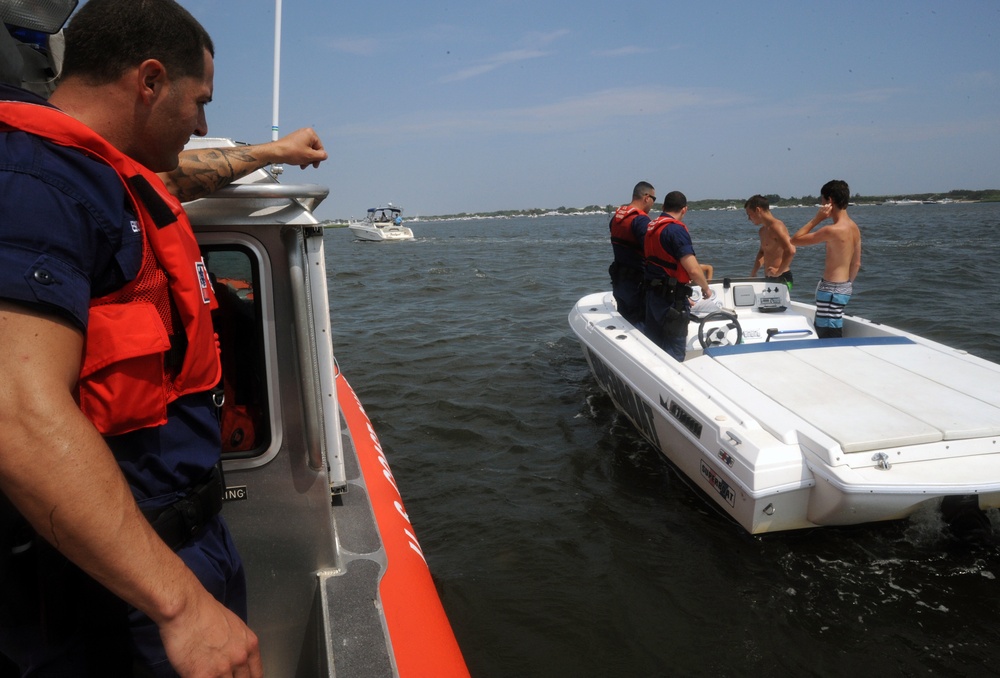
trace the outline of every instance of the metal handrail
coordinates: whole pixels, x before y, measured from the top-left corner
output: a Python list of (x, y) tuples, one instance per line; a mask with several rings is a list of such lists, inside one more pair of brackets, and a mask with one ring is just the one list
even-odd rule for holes
[(251, 198), (274, 199), (314, 199), (323, 200), (329, 195), (329, 188), (318, 184), (296, 184), (262, 183), (253, 183), (251, 184), (232, 184), (211, 194), (208, 198)]

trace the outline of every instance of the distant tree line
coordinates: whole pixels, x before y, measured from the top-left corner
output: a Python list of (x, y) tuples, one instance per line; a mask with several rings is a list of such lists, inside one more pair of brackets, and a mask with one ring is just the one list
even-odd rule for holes
[[(493, 217), (536, 217), (552, 214), (569, 215), (589, 213), (600, 213), (613, 214), (619, 205), (613, 204), (578, 207), (539, 208), (512, 210), (501, 210), (489, 212), (463, 213), (419, 217), (422, 221), (447, 220)], [(1000, 189), (978, 190), (955, 189), (944, 193), (927, 193), (900, 195), (883, 195), (863, 196), (855, 193), (851, 201), (858, 204), (879, 204), (891, 201), (904, 200), (946, 200), (976, 202), (1000, 202)], [(820, 197), (809, 195), (785, 198), (777, 194), (765, 194), (772, 207), (788, 207), (800, 205), (811, 206), (821, 203)], [(690, 202), (689, 207), (694, 210), (703, 209), (726, 209), (734, 207), (742, 210), (746, 197), (735, 199), (709, 199)], [(345, 226), (348, 220), (337, 220), (323, 223), (329, 226)], [(658, 214), (662, 208), (662, 204), (656, 204), (650, 212)]]
[[(879, 204), (891, 201), (908, 200), (946, 200), (973, 202), (1000, 202), (1000, 189), (974, 190), (955, 189), (944, 193), (928, 193), (897, 195), (876, 195), (864, 196), (856, 193), (852, 198), (852, 202), (859, 204)], [(800, 197), (782, 197), (776, 194), (765, 194), (764, 196), (772, 207), (788, 207), (800, 205), (810, 206), (818, 204), (822, 201), (818, 196), (807, 195)], [(723, 209), (733, 206), (742, 209), (746, 199), (711, 199), (707, 200), (693, 201), (690, 204), (691, 209)], [(654, 206), (657, 210), (660, 206)]]

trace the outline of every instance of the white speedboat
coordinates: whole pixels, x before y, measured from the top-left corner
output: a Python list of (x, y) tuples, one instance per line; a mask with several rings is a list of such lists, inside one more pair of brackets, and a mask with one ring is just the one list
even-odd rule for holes
[(366, 219), (359, 221), (353, 221), (347, 225), (358, 240), (375, 242), (409, 240), (413, 238), (413, 233), (411, 229), (403, 225), (401, 215), (402, 209), (389, 203), (383, 207), (368, 208)]
[(591, 294), (578, 301), (568, 317), (598, 383), (647, 440), (723, 510), (751, 534), (828, 525), (847, 525), (904, 518), (925, 507), (988, 509), (1000, 504), (1000, 365), (894, 328), (856, 317), (845, 317), (843, 339), (817, 339), (813, 327), (814, 306), (789, 300), (788, 288), (758, 279), (730, 279), (710, 285), (719, 305), (690, 326), (685, 362), (676, 362), (618, 314), (611, 292)]

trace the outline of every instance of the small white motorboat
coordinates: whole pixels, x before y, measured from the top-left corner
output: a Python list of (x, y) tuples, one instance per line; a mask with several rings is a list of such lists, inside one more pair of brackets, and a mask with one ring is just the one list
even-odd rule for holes
[(814, 306), (789, 300), (787, 287), (757, 279), (729, 279), (711, 284), (717, 306), (690, 325), (685, 362), (676, 362), (618, 314), (611, 292), (587, 295), (573, 307), (568, 319), (597, 381), (643, 436), (726, 513), (752, 534), (829, 525), (846, 525), (905, 518), (926, 506), (943, 508), (944, 514), (1000, 507), (1000, 365), (909, 333), (857, 317), (845, 316), (843, 339), (817, 339), (813, 326)]
[(383, 207), (368, 208), (366, 219), (359, 221), (352, 221), (347, 225), (358, 240), (375, 242), (409, 240), (413, 238), (413, 231), (408, 227), (404, 226), (401, 215), (402, 209), (389, 203)]

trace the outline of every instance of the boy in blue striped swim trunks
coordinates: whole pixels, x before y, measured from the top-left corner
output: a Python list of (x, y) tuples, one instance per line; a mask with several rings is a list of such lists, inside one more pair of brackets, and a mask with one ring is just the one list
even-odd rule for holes
[[(843, 313), (853, 291), (853, 283), (860, 268), (861, 256), (861, 237), (858, 225), (846, 214), (850, 195), (848, 184), (841, 180), (832, 180), (824, 185), (821, 190), (822, 205), (814, 218), (801, 228), (790, 240), (794, 246), (807, 246), (821, 243), (825, 244), (825, 260), (823, 276), (817, 286), (815, 326), (818, 338), (841, 338), (843, 331)], [(817, 230), (812, 230), (828, 219), (833, 222)]]

